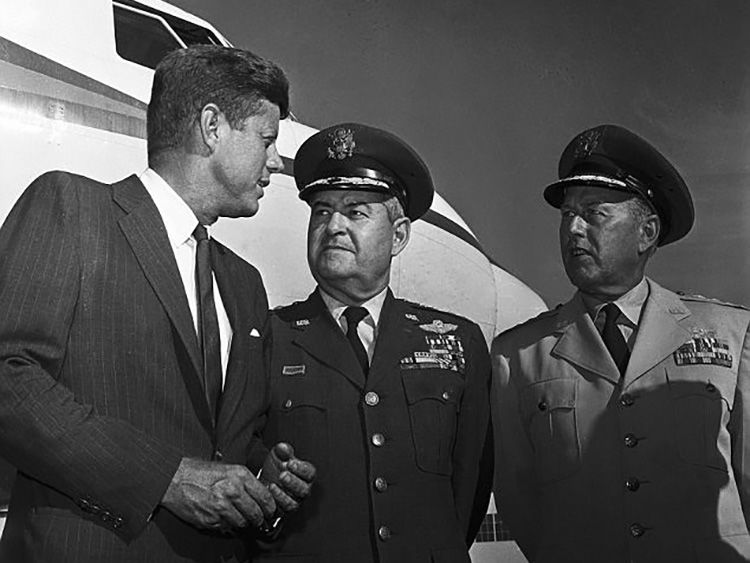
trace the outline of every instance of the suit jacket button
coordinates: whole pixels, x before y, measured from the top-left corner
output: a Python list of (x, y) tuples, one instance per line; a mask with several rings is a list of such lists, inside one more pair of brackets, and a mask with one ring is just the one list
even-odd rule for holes
[(644, 535), (646, 531), (646, 529), (641, 525), (637, 523), (635, 523), (630, 526), (630, 533), (634, 538), (638, 538)]
[(620, 404), (624, 407), (629, 407), (633, 405), (635, 401), (633, 397), (626, 393), (622, 395), (621, 396), (619, 400)]
[(386, 541), (391, 538), (391, 532), (388, 526), (381, 526), (378, 530), (378, 536), (379, 536), (381, 540)]
[(217, 448), (213, 455), (214, 462), (215, 461), (219, 461), (220, 463), (223, 459), (223, 453), (218, 449)]
[(365, 398), (365, 403), (369, 406), (375, 406), (379, 403), (380, 399), (378, 394), (373, 391), (371, 391), (366, 393)]
[(385, 437), (382, 433), (377, 433), (372, 435), (371, 441), (376, 447), (380, 447), (384, 445), (385, 441)]
[(624, 436), (624, 442), (625, 446), (631, 448), (635, 447), (638, 443), (639, 441), (637, 437), (633, 434), (629, 433)]
[(547, 402), (543, 400), (539, 402), (537, 406), (540, 411), (546, 411), (548, 407)]
[(285, 409), (289, 409), (292, 407), (293, 403), (294, 402), (290, 399), (288, 399), (284, 402), (283, 406)]

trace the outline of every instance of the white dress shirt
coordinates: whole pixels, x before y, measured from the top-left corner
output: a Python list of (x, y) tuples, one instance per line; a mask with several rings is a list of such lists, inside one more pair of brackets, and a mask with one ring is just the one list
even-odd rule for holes
[[(371, 365), (374, 352), (377, 335), (377, 329), (381, 312), (387, 293), (387, 286), (385, 289), (361, 305), (368, 311), (368, 315), (358, 324), (357, 331), (359, 337), (363, 344), (368, 356), (369, 362)], [(320, 294), (327, 308), (344, 333), (347, 333), (347, 321), (343, 314), (345, 310), (349, 306), (336, 299), (328, 294), (320, 288)]]
[[(194, 327), (198, 335), (198, 306), (196, 292), (195, 269), (197, 244), (192, 234), (198, 224), (196, 216), (184, 200), (153, 170), (148, 168), (139, 177), (155, 204), (162, 218), (179, 270), (194, 323)], [(214, 274), (213, 290), (219, 325), (222, 371), (222, 382), (225, 378), (232, 336), (232, 330), (221, 297), (216, 279)], [(206, 227), (210, 237), (210, 227)]]

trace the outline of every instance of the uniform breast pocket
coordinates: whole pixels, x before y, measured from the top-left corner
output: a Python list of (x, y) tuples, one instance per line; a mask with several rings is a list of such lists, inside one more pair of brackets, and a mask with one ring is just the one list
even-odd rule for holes
[(667, 377), (673, 412), (673, 429), (680, 457), (688, 463), (728, 471), (729, 465), (730, 437), (727, 426), (733, 405), (735, 385), (735, 375), (729, 370), (720, 370), (705, 366), (677, 366), (667, 369)]
[(411, 370), (401, 375), (407, 401), (417, 466), (424, 471), (437, 474), (450, 475), (452, 471), (451, 460), (464, 384), (463, 379), (455, 372), (438, 369)]
[(283, 377), (274, 380), (272, 384), (272, 395), (270, 411), (264, 434), (267, 444), (283, 441), (289, 442), (293, 446), (298, 457), (309, 460), (318, 466), (328, 457), (328, 433), (326, 391), (323, 385), (302, 379)]
[(580, 447), (576, 416), (576, 399), (577, 381), (573, 379), (557, 379), (536, 383), (524, 389), (522, 393), (522, 401), (525, 417), (528, 421), (529, 435), (534, 448), (535, 464), (538, 478), (543, 482), (550, 482), (567, 478), (580, 468)]

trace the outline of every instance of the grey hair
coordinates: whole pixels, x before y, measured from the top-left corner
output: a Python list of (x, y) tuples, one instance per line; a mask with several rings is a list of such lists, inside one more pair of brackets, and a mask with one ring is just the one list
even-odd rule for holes
[(405, 212), (403, 207), (400, 201), (394, 196), (386, 199), (383, 203), (386, 208), (389, 219), (392, 223), (401, 218), (405, 216)]
[[(650, 217), (655, 216), (657, 220), (659, 228), (660, 235), (662, 226), (661, 220), (657, 212), (645, 201), (639, 197), (633, 197), (625, 202), (627, 205), (629, 211), (636, 222), (641, 223)], [(657, 239), (650, 250), (650, 256), (652, 256), (656, 251), (659, 239)]]

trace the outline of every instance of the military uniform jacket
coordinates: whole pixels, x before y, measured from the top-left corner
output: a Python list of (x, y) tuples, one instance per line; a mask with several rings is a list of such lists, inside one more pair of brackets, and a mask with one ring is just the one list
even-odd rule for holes
[(748, 406), (750, 402), (750, 311), (698, 297), (681, 297), (648, 280), (650, 292), (643, 311), (634, 346), (623, 381), (578, 294), (568, 303), (497, 337), (493, 344), (493, 419), (496, 425), (496, 490), (501, 514), (529, 560), (544, 562), (665, 562), (694, 563), (746, 561), (750, 556), (748, 522), (750, 515), (750, 444)]
[[(346, 338), (316, 291), (307, 300), (272, 312), (273, 348), (271, 367), (271, 405), (264, 434), (267, 443), (289, 441), (300, 457), (314, 462), (318, 471), (313, 491), (300, 510), (286, 519), (279, 543), (269, 552), (253, 561), (358, 562), (468, 562), (466, 536), (477, 487), (481, 451), (488, 427), (490, 363), (485, 342), (478, 326), (459, 317), (394, 298), (388, 293), (381, 314), (373, 359), (367, 381)], [(487, 503), (478, 502), (480, 511)]]
[(233, 331), (219, 420), (214, 424), (202, 387), (198, 343), (185, 291), (161, 216), (141, 182), (134, 176), (110, 186), (76, 175), (57, 172), (43, 175), (24, 192), (0, 230), (0, 305), (0, 454), (18, 468), (0, 548), (1, 562), (98, 563), (108, 562), (211, 563), (245, 560), (244, 542), (197, 530), (158, 505), (182, 458), (221, 459), (229, 463), (244, 463), (263, 448), (258, 435), (267, 396), (264, 348), (270, 330), (265, 292), (257, 270), (214, 240), (214, 272)]

